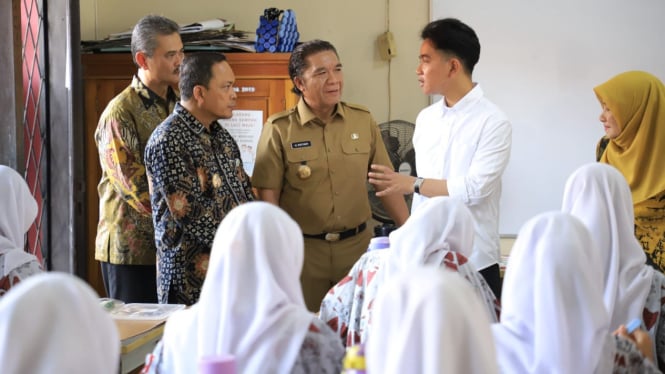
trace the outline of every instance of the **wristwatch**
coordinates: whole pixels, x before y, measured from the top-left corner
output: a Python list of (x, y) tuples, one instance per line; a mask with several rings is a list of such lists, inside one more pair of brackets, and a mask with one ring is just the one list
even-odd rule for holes
[(414, 192), (416, 193), (420, 193), (420, 188), (422, 185), (424, 181), (424, 178), (418, 177), (417, 177), (413, 184)]

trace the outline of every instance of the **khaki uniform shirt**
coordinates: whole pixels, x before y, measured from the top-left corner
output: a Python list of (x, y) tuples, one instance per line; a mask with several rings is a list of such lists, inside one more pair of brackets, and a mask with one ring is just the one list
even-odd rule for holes
[[(301, 98), (296, 107), (270, 117), (263, 129), (259, 142), (252, 180), (252, 186), (262, 189), (272, 189), (281, 191), (279, 205), (298, 223), (305, 234), (315, 235), (325, 232), (337, 232), (356, 227), (366, 221), (371, 216), (366, 182), (371, 163), (392, 166), (381, 137), (379, 128), (368, 110), (364, 107), (340, 102), (330, 123), (326, 124), (317, 118)], [(306, 177), (301, 176), (303, 168), (309, 168), (312, 174)]]
[(131, 84), (112, 100), (107, 106), (101, 116), (95, 133), (102, 173), (98, 188), (100, 200), (99, 219), (95, 248), (95, 259), (99, 261), (125, 265), (154, 265), (156, 261), (155, 243), (149, 193), (144, 160), (144, 149), (149, 138), (155, 128), (172, 112), (178, 98), (176, 93), (169, 87), (166, 100), (160, 97), (143, 84), (135, 75)]

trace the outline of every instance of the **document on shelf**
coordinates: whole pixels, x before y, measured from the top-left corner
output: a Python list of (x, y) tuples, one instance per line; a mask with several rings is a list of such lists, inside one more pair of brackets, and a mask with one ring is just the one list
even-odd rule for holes
[[(234, 24), (218, 18), (219, 19), (214, 19), (206, 20), (184, 25), (179, 25), (181, 34), (195, 33), (205, 31), (230, 31), (234, 29)], [(107, 38), (108, 40), (125, 39), (131, 38), (132, 33), (132, 29), (121, 32), (111, 33)]]
[(184, 34), (185, 33), (193, 33), (205, 31), (216, 30), (231, 30), (235, 24), (226, 22), (226, 20), (222, 19), (211, 19), (180, 26), (180, 32)]

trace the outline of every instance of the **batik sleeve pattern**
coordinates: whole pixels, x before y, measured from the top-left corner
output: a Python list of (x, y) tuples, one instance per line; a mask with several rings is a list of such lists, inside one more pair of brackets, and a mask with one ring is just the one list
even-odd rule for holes
[(296, 374), (316, 373), (327, 374), (337, 374), (341, 372), (342, 366), (342, 360), (344, 356), (344, 349), (338, 336), (322, 321), (317, 319), (313, 319), (302, 345), (300, 352), (297, 358), (291, 373)]
[(379, 286), (374, 280), (374, 276), (379, 268), (386, 251), (376, 250), (364, 254), (354, 265), (347, 276), (345, 277), (329, 291), (323, 299), (319, 316), (330, 328), (338, 334), (344, 344), (348, 346), (359, 344), (365, 341), (368, 327), (370, 322), (370, 311)]
[(95, 258), (100, 261), (124, 265), (154, 265), (156, 260), (154, 233), (151, 212), (149, 191), (144, 160), (145, 145), (154, 130), (173, 110), (177, 97), (174, 91), (169, 87), (165, 97), (161, 97), (144, 85), (136, 75), (131, 84), (109, 102), (101, 116), (95, 132), (95, 137), (102, 174), (97, 188), (100, 200), (99, 221), (95, 245)]
[(619, 336), (615, 336), (616, 347), (613, 374), (628, 374), (639, 373), (644, 374), (661, 373), (653, 362), (643, 356), (634, 343), (629, 340)]
[(654, 344), (654, 352), (660, 368), (665, 367), (665, 319), (661, 318), (665, 310), (665, 275), (657, 271), (654, 271), (650, 290), (647, 296), (643, 312), (642, 319), (647, 330)]
[(647, 256), (647, 263), (655, 268), (662, 273), (665, 272), (665, 190), (645, 200), (634, 204), (635, 226), (635, 235), (642, 246)]
[[(9, 272), (6, 276), (0, 279), (0, 298), (13, 287), (28, 277), (34, 275), (43, 271), (38, 261), (34, 260), (26, 263)], [(2, 261), (1, 257), (0, 261)]]
[(206, 271), (211, 247), (218, 225), (230, 210), (241, 203), (253, 200), (251, 185), (242, 165), (236, 143), (219, 124), (213, 123), (208, 131), (182, 107), (177, 106), (174, 114), (155, 130), (146, 148), (146, 161), (151, 187), (151, 194), (156, 243), (158, 252), (158, 300), (163, 303), (182, 303), (190, 305), (197, 301)]
[(101, 166), (113, 187), (126, 203), (143, 215), (150, 216), (150, 200), (144, 164), (135, 123), (121, 108), (114, 108), (110, 113), (105, 121), (100, 125), (97, 138)]
[(467, 280), (473, 287), (486, 309), (491, 323), (495, 323), (499, 322), (501, 308), (498, 300), (485, 280), (472, 265), (465, 256), (457, 252), (449, 251), (444, 257), (444, 266), (449, 269), (457, 272)]

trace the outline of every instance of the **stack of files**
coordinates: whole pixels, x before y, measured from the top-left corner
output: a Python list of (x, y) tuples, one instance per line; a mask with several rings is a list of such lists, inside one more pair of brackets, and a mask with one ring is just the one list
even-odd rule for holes
[[(229, 23), (222, 19), (211, 19), (181, 26), (181, 37), (186, 50), (210, 49), (219, 50), (231, 50), (236, 49), (244, 51), (254, 52), (254, 33), (236, 30), (233, 23)], [(81, 47), (82, 52), (125, 52), (130, 51), (131, 45), (131, 30), (123, 32), (111, 34), (103, 40), (81, 41)]]
[(220, 31), (232, 31), (234, 28), (234, 23), (229, 23), (223, 19), (210, 19), (212, 20), (207, 20), (180, 26), (180, 33), (183, 34), (196, 33), (204, 31), (209, 31), (213, 30)]

